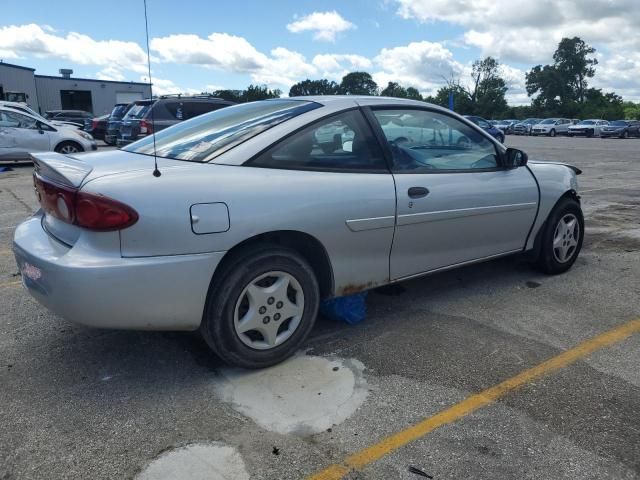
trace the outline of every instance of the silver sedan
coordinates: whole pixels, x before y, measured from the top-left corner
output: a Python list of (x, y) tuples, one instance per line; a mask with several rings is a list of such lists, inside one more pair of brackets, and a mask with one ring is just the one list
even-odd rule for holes
[(438, 271), (527, 251), (540, 269), (552, 275), (567, 271), (577, 258), (583, 241), (584, 225), (577, 188), (578, 169), (561, 163), (530, 162), (524, 152), (503, 146), (477, 126), (453, 112), (423, 102), (390, 98), (349, 96), (278, 99), (232, 106), (186, 121), (116, 151), (80, 155), (34, 154), (34, 184), (42, 209), (16, 229), (13, 246), (24, 285), (38, 301), (66, 319), (93, 327), (159, 330), (200, 330), (213, 351), (230, 364), (253, 369), (283, 361), (301, 346), (314, 324), (321, 301)]

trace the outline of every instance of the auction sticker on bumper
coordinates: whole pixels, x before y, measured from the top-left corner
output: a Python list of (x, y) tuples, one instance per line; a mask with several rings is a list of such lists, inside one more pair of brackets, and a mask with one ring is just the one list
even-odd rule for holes
[(38, 280), (42, 277), (42, 273), (40, 269), (32, 265), (25, 261), (21, 268), (22, 275), (34, 281)]

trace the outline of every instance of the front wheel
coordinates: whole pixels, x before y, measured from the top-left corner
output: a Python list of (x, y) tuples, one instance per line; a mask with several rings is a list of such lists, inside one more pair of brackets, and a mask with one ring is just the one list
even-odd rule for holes
[(625, 130), (622, 135), (621, 138), (625, 139), (629, 138), (629, 134), (627, 130)]
[(539, 269), (548, 274), (558, 274), (569, 270), (577, 258), (582, 246), (584, 235), (584, 220), (580, 205), (574, 198), (562, 198), (550, 214), (540, 238), (540, 252), (536, 263)]
[(556, 136), (556, 132), (555, 129), (551, 129), (550, 133), (549, 134), (550, 137), (554, 137)]
[(500, 143), (504, 143), (505, 137), (506, 136), (502, 135), (499, 134), (496, 138)]
[(315, 322), (319, 305), (319, 288), (314, 272), (307, 262), (295, 251), (275, 246), (267, 249), (262, 248), (247, 252), (228, 263), (212, 283), (209, 293), (200, 330), (209, 347), (228, 364), (245, 368), (263, 368), (279, 363), (295, 353), (309, 334)]
[(81, 152), (85, 151), (84, 150), (81, 145), (75, 142), (71, 141), (64, 141), (55, 148), (55, 152), (65, 154), (71, 154)]

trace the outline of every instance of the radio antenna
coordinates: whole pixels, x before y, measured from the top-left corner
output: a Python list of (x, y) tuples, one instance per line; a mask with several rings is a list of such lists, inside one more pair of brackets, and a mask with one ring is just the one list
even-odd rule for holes
[[(153, 100), (153, 96), (151, 70), (150, 52), (149, 43), (148, 14), (147, 16), (147, 1), (143, 0), (144, 5), (145, 27), (146, 39), (146, 43), (148, 66), (148, 78), (150, 91), (151, 95), (151, 99)], [(155, 130), (155, 123), (153, 103), (152, 101), (151, 109), (151, 116), (152, 132), (153, 148), (154, 166), (153, 177), (160, 177), (161, 173), (158, 168), (157, 161), (156, 145)]]

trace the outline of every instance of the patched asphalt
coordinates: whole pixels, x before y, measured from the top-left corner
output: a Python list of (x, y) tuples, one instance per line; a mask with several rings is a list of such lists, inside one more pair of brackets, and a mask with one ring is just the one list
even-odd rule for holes
[[(268, 429), (269, 422), (243, 415), (242, 402), (220, 393), (226, 370), (195, 333), (159, 333), (94, 330), (68, 323), (37, 304), (17, 283), (15, 262), (10, 251), (13, 227), (37, 208), (28, 166), (0, 175), (0, 479), (80, 479), (149, 478), (172, 458), (202, 458), (184, 452), (222, 451), (225, 464), (256, 479), (302, 479), (374, 443), (603, 332), (640, 317), (640, 140), (509, 137), (506, 143), (527, 150), (531, 158), (567, 161), (585, 170), (579, 178), (587, 231), (582, 254), (570, 272), (553, 278), (534, 271), (522, 257), (506, 258), (403, 283), (401, 287), (368, 295), (368, 319), (355, 327), (320, 319), (304, 354), (327, 359), (333, 365), (362, 365), (364, 370), (353, 375), (367, 389), (364, 403), (347, 418), (321, 432), (304, 428), (305, 417), (289, 435)], [(537, 380), (460, 420), (444, 426), (346, 477), (352, 479), (425, 479), (409, 470), (411, 466), (437, 479), (640, 478), (640, 335), (635, 335)], [(324, 386), (312, 362), (300, 363), (292, 389), (314, 384), (320, 393)], [(251, 403), (252, 411), (268, 415), (278, 395), (265, 394), (263, 406)], [(204, 469), (203, 478), (220, 478)]]

